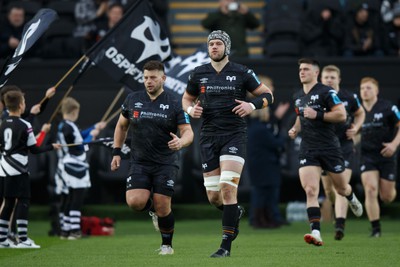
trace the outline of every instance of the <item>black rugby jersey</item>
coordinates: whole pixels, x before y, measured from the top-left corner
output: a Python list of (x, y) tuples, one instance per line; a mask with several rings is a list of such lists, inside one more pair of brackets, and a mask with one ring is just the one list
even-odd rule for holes
[(0, 149), (2, 154), (0, 164), (0, 176), (4, 177), (7, 176), (14, 176), (28, 173), (28, 152), (30, 147), (35, 145), (36, 141), (31, 124), (23, 119), (13, 116), (8, 116), (2, 123), (0, 127)]
[(246, 97), (246, 91), (252, 92), (260, 86), (261, 84), (254, 72), (243, 65), (231, 62), (228, 62), (219, 74), (210, 63), (195, 68), (189, 76), (188, 84), (186, 89), (189, 94), (194, 96), (198, 96), (203, 110), (202, 119), (203, 117), (202, 131), (202, 135), (229, 135), (238, 132), (246, 132), (246, 124), (245, 120), (231, 111), (237, 104), (234, 99), (245, 101)]
[(354, 120), (354, 114), (361, 106), (360, 102), (357, 95), (347, 90), (342, 89), (341, 88), (337, 94), (339, 98), (342, 102), (343, 103), (346, 110), (346, 121), (345, 123), (341, 123), (335, 124), (336, 130), (336, 132), (339, 138), (339, 140), (342, 146), (347, 144), (351, 144), (353, 143), (352, 139), (348, 139), (346, 135), (346, 132), (350, 127)]
[(161, 164), (178, 166), (178, 157), (177, 153), (168, 147), (168, 142), (172, 139), (170, 132), (176, 134), (178, 130), (178, 125), (183, 124), (190, 124), (189, 116), (183, 111), (181, 101), (176, 97), (165, 91), (160, 94), (153, 102), (145, 90), (141, 90), (128, 95), (122, 106), (122, 115), (126, 118), (130, 120), (130, 128), (132, 136), (131, 145), (131, 158), (133, 162), (142, 163), (148, 162)]
[(366, 114), (365, 120), (362, 126), (362, 130), (361, 135), (362, 140), (361, 144), (362, 152), (373, 152), (379, 154), (383, 147), (382, 143), (391, 142), (397, 133), (397, 129), (396, 125), (399, 125), (400, 121), (400, 113), (397, 107), (388, 101), (383, 99), (379, 99), (375, 104), (370, 111), (365, 110)]
[(310, 107), (317, 111), (330, 112), (332, 107), (338, 104), (342, 104), (341, 100), (338, 97), (335, 90), (318, 82), (306, 95), (302, 89), (294, 95), (295, 105), (295, 109), (298, 116), (300, 116), (301, 130), (302, 141), (301, 144), (301, 151), (311, 150), (315, 149), (324, 150), (328, 149), (339, 148), (340, 144), (335, 129), (335, 124), (328, 122), (312, 119), (308, 119), (304, 118), (304, 107)]

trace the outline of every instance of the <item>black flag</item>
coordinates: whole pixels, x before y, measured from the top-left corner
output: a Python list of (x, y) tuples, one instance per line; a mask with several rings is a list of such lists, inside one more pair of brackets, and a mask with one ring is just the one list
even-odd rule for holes
[(171, 48), (169, 40), (165, 32), (162, 30), (154, 12), (147, 1), (138, 0), (126, 13), (122, 19), (97, 43), (89, 50), (86, 54), (95, 64), (109, 74), (115, 80), (124, 84), (132, 89), (144, 88), (142, 66), (149, 60), (156, 60), (163, 61), (171, 56)]
[(0, 76), (0, 88), (5, 85), (12, 71), (17, 67), (26, 51), (28, 51), (43, 34), (48, 28), (53, 21), (58, 17), (56, 12), (51, 9), (40, 9), (34, 17), (30, 21), (26, 23), (23, 30), (22, 37), (12, 57), (5, 64)]
[(181, 56), (176, 57), (165, 63), (166, 71), (167, 78), (164, 84), (164, 89), (168, 89), (180, 96), (181, 98), (186, 89), (189, 74), (195, 67), (211, 62), (207, 52), (207, 48), (201, 48), (191, 55), (182, 58)]

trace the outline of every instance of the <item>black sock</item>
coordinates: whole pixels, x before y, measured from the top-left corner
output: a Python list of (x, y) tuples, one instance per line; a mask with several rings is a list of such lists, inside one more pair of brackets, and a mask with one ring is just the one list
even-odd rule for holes
[(381, 232), (381, 228), (380, 221), (379, 219), (377, 220), (371, 221), (372, 231), (374, 233)]
[(165, 217), (158, 217), (158, 223), (160, 231), (162, 238), (162, 245), (168, 245), (172, 246), (172, 240), (174, 232), (174, 228), (175, 220), (173, 214), (171, 210), (170, 214)]
[(312, 230), (316, 230), (320, 231), (320, 224), (321, 212), (319, 207), (309, 207), (308, 209), (307, 207), (307, 212), (310, 224), (311, 232)]
[(338, 218), (336, 218), (335, 228), (337, 229), (344, 230), (345, 228), (345, 221), (346, 219), (342, 217)]
[(349, 200), (347, 201), (352, 201), (354, 196), (354, 194), (352, 190), (351, 193), (347, 196), (345, 197)]
[(221, 248), (223, 248), (229, 251), (231, 250), (231, 246), (232, 240), (234, 236), (237, 223), (238, 215), (238, 205), (236, 204), (232, 204), (230, 205), (224, 205), (222, 223), (222, 227), (223, 233), (222, 237)]

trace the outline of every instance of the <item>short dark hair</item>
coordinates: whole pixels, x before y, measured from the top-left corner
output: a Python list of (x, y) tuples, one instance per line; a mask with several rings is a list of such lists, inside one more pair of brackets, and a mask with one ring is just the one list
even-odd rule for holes
[(306, 64), (310, 64), (317, 67), (319, 70), (320, 68), (320, 64), (317, 60), (310, 58), (302, 58), (298, 60), (298, 65), (303, 64), (303, 63)]
[(150, 60), (152, 61), (148, 61), (143, 67), (143, 70), (150, 70), (148, 71), (154, 70), (158, 70), (164, 72), (165, 72), (164, 69), (164, 64), (162, 62), (155, 60)]
[(4, 97), (5, 94), (11, 91), (17, 91), (22, 92), (22, 91), (18, 86), (14, 85), (6, 85), (8, 86), (4, 86), (0, 91), (0, 96), (2, 104), (5, 106)]
[(24, 94), (20, 91), (8, 91), (4, 96), (4, 100), (6, 108), (10, 111), (14, 112), (18, 110), (19, 106), (22, 102), (24, 98)]

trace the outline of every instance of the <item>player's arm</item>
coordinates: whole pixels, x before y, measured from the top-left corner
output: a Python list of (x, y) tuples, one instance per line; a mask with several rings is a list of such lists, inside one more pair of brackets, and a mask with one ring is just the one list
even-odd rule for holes
[(202, 114), (203, 110), (203, 109), (200, 104), (200, 102), (196, 102), (197, 97), (190, 94), (186, 91), (185, 92), (182, 98), (182, 107), (185, 112), (189, 115), (194, 118), (200, 118)]
[(354, 114), (354, 120), (350, 127), (346, 132), (347, 138), (350, 139), (354, 138), (361, 128), (363, 123), (364, 123), (365, 117), (365, 113), (364, 109), (360, 106), (356, 111)]
[(126, 118), (121, 114), (120, 114), (114, 133), (114, 141), (113, 158), (111, 164), (111, 170), (116, 170), (119, 168), (121, 159), (121, 148), (125, 141), (129, 127), (129, 120)]
[(343, 104), (337, 104), (331, 108), (331, 111), (327, 112), (324, 113), (323, 121), (334, 123), (335, 123), (345, 122), (347, 117), (345, 108)]
[(170, 133), (172, 140), (168, 142), (168, 145), (170, 149), (175, 150), (180, 150), (181, 148), (189, 146), (193, 141), (194, 135), (190, 124), (179, 124), (178, 127), (180, 135), (180, 137), (172, 133)]
[(383, 143), (384, 148), (381, 151), (381, 155), (385, 157), (389, 157), (393, 156), (400, 144), (400, 122), (398, 122), (396, 126), (397, 130), (397, 133), (394, 138), (390, 143)]
[(346, 111), (344, 106), (341, 102), (340, 104), (334, 105), (329, 112), (318, 111), (313, 109), (314, 108), (308, 107), (304, 108), (303, 115), (305, 118), (313, 120), (318, 120), (333, 123), (338, 123), (345, 122), (346, 120)]
[(295, 139), (300, 131), (301, 131), (300, 117), (298, 115), (294, 124), (290, 130), (289, 129), (288, 134), (291, 139)]
[(253, 110), (258, 109), (266, 108), (268, 106), (273, 103), (274, 100), (272, 92), (265, 84), (260, 84), (260, 86), (250, 93), (255, 97), (250, 100), (252, 101), (248, 102), (244, 101), (235, 99), (235, 102), (239, 104), (233, 108), (232, 112), (233, 112), (241, 117), (244, 117), (250, 114)]

